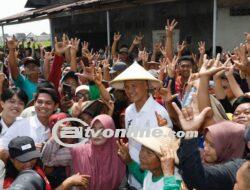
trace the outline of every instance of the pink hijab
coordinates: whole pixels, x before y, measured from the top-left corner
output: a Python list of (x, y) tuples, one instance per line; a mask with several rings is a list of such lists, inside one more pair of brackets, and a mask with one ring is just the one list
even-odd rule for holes
[[(71, 153), (73, 161), (73, 167), (74, 173), (78, 173), (87, 175), (91, 175), (89, 186), (87, 190), (114, 190), (118, 189), (119, 185), (121, 184), (122, 180), (125, 176), (125, 165), (118, 156), (117, 152), (118, 148), (116, 143), (116, 139), (113, 137), (108, 139), (103, 145), (96, 146), (90, 143), (78, 146), (72, 149)], [(97, 120), (101, 122), (105, 129), (110, 129), (115, 130), (115, 127), (113, 119), (110, 116), (102, 114), (94, 118), (91, 124), (91, 128)]]
[(244, 135), (245, 129), (244, 125), (243, 125), (228, 121), (224, 121), (219, 123), (212, 125), (205, 129), (205, 135), (208, 131), (209, 132), (213, 140), (213, 142), (215, 146), (215, 150), (218, 158), (216, 163), (225, 162), (231, 159), (236, 158), (242, 158), (243, 154), (244, 154), (245, 146)]

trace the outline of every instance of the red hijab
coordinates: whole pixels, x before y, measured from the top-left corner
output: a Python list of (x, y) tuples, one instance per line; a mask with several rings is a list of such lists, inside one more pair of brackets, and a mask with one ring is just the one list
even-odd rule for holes
[[(74, 173), (80, 172), (78, 173), (85, 175), (91, 175), (89, 186), (87, 190), (116, 190), (119, 186), (121, 184), (122, 180), (125, 176), (125, 165), (120, 159), (117, 154), (118, 148), (116, 143), (116, 139), (113, 137), (108, 139), (103, 145), (99, 145), (97, 146), (92, 144), (91, 142), (87, 144), (81, 145), (71, 149), (71, 151), (73, 162), (73, 167)], [(91, 124), (91, 128), (96, 121), (100, 121), (105, 129), (110, 129), (115, 130), (115, 127), (113, 119), (110, 116), (102, 114), (94, 118)]]
[(244, 134), (245, 130), (245, 126), (243, 125), (228, 121), (224, 121), (210, 126), (206, 129), (205, 133), (207, 134), (209, 132), (212, 138), (217, 156), (218, 159), (217, 159), (216, 163), (225, 162), (231, 159), (236, 158), (242, 158), (245, 148)]

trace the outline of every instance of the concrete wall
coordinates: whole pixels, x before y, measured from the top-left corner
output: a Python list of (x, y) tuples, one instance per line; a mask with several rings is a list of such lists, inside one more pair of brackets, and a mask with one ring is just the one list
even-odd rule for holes
[[(168, 18), (171, 19), (176, 18), (179, 22), (177, 29), (179, 32), (179, 41), (185, 40), (186, 36), (192, 36), (192, 48), (197, 49), (197, 42), (204, 39), (207, 43), (207, 47), (211, 47), (212, 37), (212, 4), (210, 0), (203, 0), (202, 2), (198, 0), (190, 0), (188, 1), (182, 1), (139, 6), (132, 8), (113, 10), (110, 13), (111, 38), (112, 40), (113, 33), (118, 31), (123, 35), (121, 43), (122, 44), (126, 43), (128, 46), (132, 41), (132, 37), (140, 32), (141, 32), (145, 35), (144, 40), (146, 47), (152, 48), (153, 31), (160, 30), (164, 30)], [(54, 34), (61, 36), (64, 31), (71, 36), (75, 36), (79, 37), (83, 40), (88, 40), (94, 46), (98, 48), (106, 43), (106, 12), (98, 12), (94, 13), (81, 15), (76, 15), (51, 19), (51, 29), (53, 36)]]
[(217, 45), (223, 46), (223, 49), (227, 51), (231, 51), (234, 47), (238, 46), (240, 43), (244, 41), (244, 32), (250, 32), (250, 25), (249, 23), (250, 19), (250, 15), (248, 16), (230, 16), (230, 10), (228, 9), (222, 8), (218, 10), (218, 15), (217, 34)]

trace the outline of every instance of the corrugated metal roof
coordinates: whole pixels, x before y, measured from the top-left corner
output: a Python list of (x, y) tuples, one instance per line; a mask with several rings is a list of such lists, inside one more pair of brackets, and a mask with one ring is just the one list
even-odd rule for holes
[[(7, 17), (0, 19), (0, 25), (8, 25), (21, 23), (34, 21), (36, 20), (40, 20), (48, 18), (54, 14), (66, 11), (70, 11), (75, 10), (82, 9), (89, 6), (93, 6), (100, 3), (100, 5), (113, 4), (117, 3), (121, 5), (122, 6), (124, 6), (130, 3), (135, 4), (140, 3), (138, 4), (155, 3), (165, 2), (176, 1), (183, 1), (181, 0), (125, 0), (127, 1), (121, 0), (78, 0), (80, 1), (69, 3), (59, 4), (43, 7), (44, 8), (33, 9), (20, 13)], [(249, 0), (218, 0), (218, 5), (221, 7), (228, 6), (228, 7), (236, 5), (247, 5), (249, 4)]]
[(72, 3), (55, 5), (45, 7), (37, 9), (33, 9), (20, 13), (7, 17), (0, 19), (0, 25), (7, 25), (20, 23), (25, 22), (29, 22), (31, 21), (44, 19), (49, 17), (49, 15), (53, 13), (53, 14), (64, 11), (68, 11), (76, 9), (79, 9), (87, 5), (91, 5), (90, 4), (99, 2), (102, 0), (80, 0), (80, 1)]

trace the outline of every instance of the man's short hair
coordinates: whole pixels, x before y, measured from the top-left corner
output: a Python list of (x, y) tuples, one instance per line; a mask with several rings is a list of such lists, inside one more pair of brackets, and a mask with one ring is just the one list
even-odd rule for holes
[(54, 89), (48, 88), (40, 88), (35, 96), (34, 100), (35, 98), (35, 102), (36, 101), (40, 93), (45, 93), (49, 95), (56, 104), (60, 102), (59, 98), (56, 91)]
[(194, 61), (192, 57), (193, 56), (184, 55), (186, 56), (181, 56), (178, 60), (178, 65), (180, 65), (182, 61), (188, 61), (192, 63), (190, 64), (194, 65), (195, 62)]
[(12, 88), (11, 88), (4, 90), (2, 94), (1, 95), (1, 101), (5, 102), (6, 101), (10, 99), (15, 95), (23, 102), (24, 102), (25, 106), (28, 102), (28, 97), (26, 93), (21, 89), (16, 87)]
[(250, 103), (250, 98), (244, 96), (240, 96), (242, 97), (237, 98), (235, 102), (233, 104), (233, 113), (239, 105), (245, 103)]

